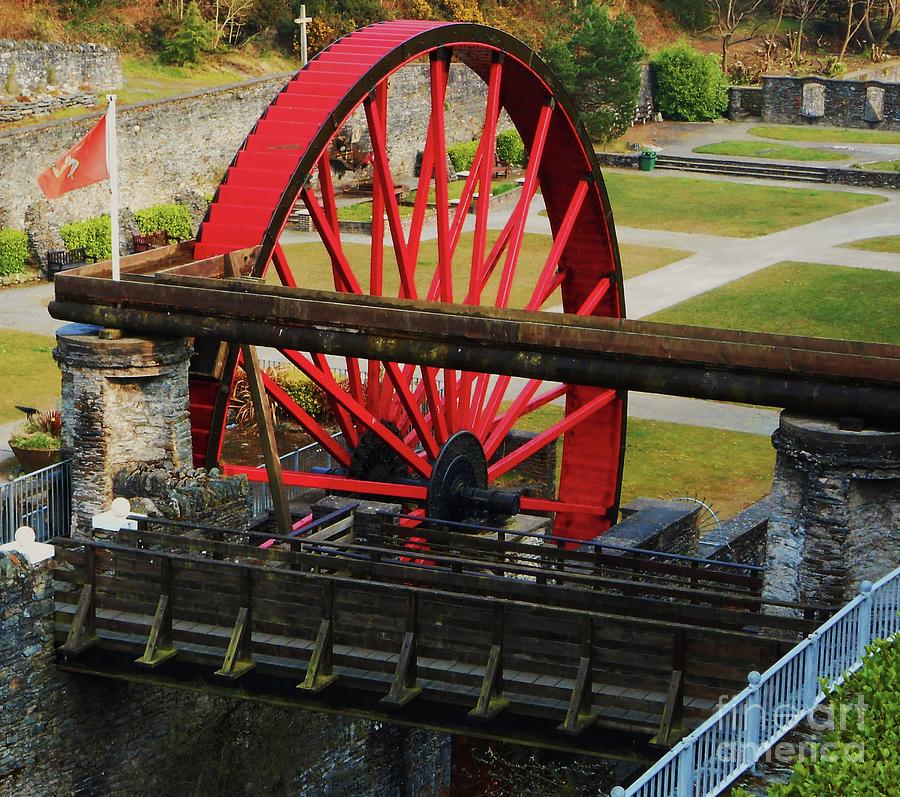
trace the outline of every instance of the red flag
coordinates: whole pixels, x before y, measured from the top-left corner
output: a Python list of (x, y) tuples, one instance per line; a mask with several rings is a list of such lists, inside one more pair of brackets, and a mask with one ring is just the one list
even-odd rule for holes
[(109, 177), (106, 155), (106, 115), (88, 132), (85, 137), (57, 159), (55, 163), (38, 176), (38, 183), (45, 196), (49, 199), (58, 198), (68, 192), (100, 181)]

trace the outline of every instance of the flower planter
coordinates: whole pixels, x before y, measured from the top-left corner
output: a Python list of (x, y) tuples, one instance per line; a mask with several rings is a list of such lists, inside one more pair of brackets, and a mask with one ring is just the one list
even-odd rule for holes
[(60, 449), (31, 449), (21, 448), (10, 444), (10, 448), (24, 471), (30, 473), (57, 463), (61, 461), (61, 453)]

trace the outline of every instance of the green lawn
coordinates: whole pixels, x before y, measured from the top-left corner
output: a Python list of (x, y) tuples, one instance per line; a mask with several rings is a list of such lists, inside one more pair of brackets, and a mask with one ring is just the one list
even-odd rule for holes
[[(728, 519), (770, 492), (774, 462), (774, 451), (768, 437), (665, 422), (629, 419), (627, 426), (627, 439), (621, 503), (625, 504), (639, 497), (662, 498), (681, 496), (697, 497), (709, 503), (721, 519)], [(562, 407), (551, 405), (531, 413), (516, 424), (516, 428), (535, 431), (546, 428), (562, 416)]]
[(608, 171), (605, 178), (616, 222), (626, 226), (749, 238), (760, 236), (886, 201), (883, 197), (869, 194), (767, 186), (690, 178), (657, 174), (634, 174)]
[(894, 343), (900, 345), (900, 274), (884, 271), (805, 263), (782, 262), (654, 314), (647, 320), (748, 330)]
[(812, 126), (798, 126), (765, 125), (752, 127), (749, 132), (753, 135), (760, 137), (780, 140), (843, 143), (896, 144), (900, 143), (900, 132), (866, 130)]
[(3, 375), (0, 397), (0, 424), (24, 418), (21, 412), (15, 409), (15, 405), (31, 406), (43, 410), (54, 409), (60, 393), (60, 372), (51, 355), (56, 341), (51, 337), (0, 328), (0, 371)]
[(842, 245), (845, 247), (860, 249), (877, 252), (900, 253), (900, 235), (896, 236), (886, 236), (863, 239)]
[(739, 156), (766, 159), (804, 161), (833, 161), (846, 160), (847, 156), (841, 153), (820, 149), (765, 142), (732, 140), (701, 146), (694, 149), (695, 153)]
[(883, 161), (854, 164), (854, 168), (857, 168), (867, 170), (888, 171), (895, 172), (900, 171), (900, 160), (893, 160), (889, 161)]
[[(331, 261), (324, 247), (318, 243), (284, 244), (284, 250), (299, 286), (322, 289), (333, 289)], [(522, 308), (527, 303), (548, 255), (552, 241), (549, 235), (526, 234), (512, 291), (510, 306)], [(633, 277), (683, 258), (691, 254), (683, 250), (635, 245), (620, 246), (625, 278)], [(467, 289), (474, 234), (466, 233), (461, 236), (454, 260), (454, 296), (459, 299)], [(417, 262), (417, 289), (420, 296), (427, 293), (437, 261), (437, 243), (432, 240), (422, 244)], [(365, 244), (345, 244), (344, 251), (361, 285), (368, 286), (370, 247)], [(389, 247), (385, 249), (383, 290), (385, 295), (397, 295), (399, 291), (399, 277), (393, 250)], [(484, 294), (485, 299), (496, 296), (501, 269), (497, 268)], [(545, 303), (548, 307), (561, 302), (558, 291)], [(491, 243), (496, 239), (498, 232), (492, 230), (487, 233)]]

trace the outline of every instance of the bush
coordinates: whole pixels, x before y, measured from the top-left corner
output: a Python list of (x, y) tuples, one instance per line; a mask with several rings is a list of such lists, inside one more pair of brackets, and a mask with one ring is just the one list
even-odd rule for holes
[(135, 212), (134, 216), (141, 233), (146, 234), (163, 230), (167, 232), (171, 238), (183, 241), (193, 238), (193, 227), (190, 213), (185, 206), (177, 204), (160, 204)]
[(23, 271), (29, 256), (27, 235), (19, 230), (9, 229), (0, 229), (0, 276), (4, 276), (19, 273)]
[(191, 2), (177, 31), (165, 45), (161, 55), (163, 62), (178, 65), (193, 64), (198, 62), (202, 53), (210, 49), (214, 40), (214, 33), (212, 28), (202, 17), (195, 2)]
[(286, 367), (275, 370), (274, 377), (279, 385), (301, 408), (318, 421), (324, 421), (328, 413), (328, 407), (324, 390), (297, 369), (292, 367)]
[(720, 69), (716, 56), (701, 54), (684, 41), (661, 50), (650, 60), (655, 72), (657, 91), (657, 104), (664, 117), (688, 121), (709, 121), (723, 115), (728, 106), (727, 79)]
[(499, 132), (496, 137), (496, 145), (495, 149), (497, 162), (515, 165), (520, 165), (524, 163), (525, 157), (525, 148), (522, 140), (517, 130), (513, 129)]
[(66, 247), (69, 252), (81, 247), (85, 248), (86, 257), (90, 260), (98, 261), (110, 259), (112, 254), (110, 217), (106, 214), (98, 217), (63, 225), (60, 232)]
[[(865, 797), (900, 793), (900, 727), (897, 723), (897, 716), (900, 711), (900, 642), (896, 638), (890, 641), (877, 641), (869, 646), (861, 668), (828, 696), (835, 727), (827, 732), (824, 743), (807, 752), (795, 765), (792, 778), (787, 784), (768, 786), (768, 797), (803, 797), (823, 795), (840, 795), (844, 797)], [(735, 790), (734, 797), (750, 797), (745, 790)]]
[(478, 142), (473, 140), (469, 142), (463, 142), (450, 146), (447, 151), (455, 172), (470, 170), (478, 146)]
[(10, 444), (22, 449), (39, 450), (49, 450), (58, 449), (61, 445), (62, 420), (60, 411), (50, 411), (40, 413), (30, 419), (21, 430), (10, 437)]

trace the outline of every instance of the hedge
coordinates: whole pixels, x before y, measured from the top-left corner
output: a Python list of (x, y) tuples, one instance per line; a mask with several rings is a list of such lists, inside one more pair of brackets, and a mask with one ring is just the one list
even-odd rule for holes
[(463, 142), (450, 146), (447, 151), (455, 172), (466, 171), (470, 169), (478, 146), (478, 142), (473, 140), (468, 142)]
[(94, 261), (108, 260), (112, 257), (110, 216), (106, 215), (63, 225), (60, 231), (67, 250), (70, 252), (80, 247), (84, 247), (87, 258)]
[(0, 229), (0, 277), (19, 273), (25, 270), (25, 266), (29, 256), (27, 235), (21, 231), (13, 229)]
[(520, 165), (524, 163), (525, 159), (525, 148), (522, 140), (517, 130), (512, 129), (502, 131), (497, 134), (495, 150), (496, 154), (496, 158), (498, 162), (514, 165)]
[(722, 116), (728, 105), (728, 80), (719, 67), (717, 56), (702, 54), (685, 42), (681, 42), (673, 46), (660, 50), (651, 60), (657, 86), (656, 99), (659, 110), (667, 118), (694, 122), (712, 120)]
[(185, 206), (177, 204), (160, 204), (137, 211), (134, 214), (140, 233), (145, 234), (165, 230), (171, 238), (182, 241), (191, 239), (193, 235), (193, 227), (190, 213)]

